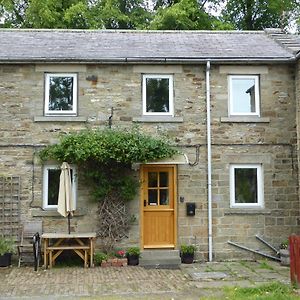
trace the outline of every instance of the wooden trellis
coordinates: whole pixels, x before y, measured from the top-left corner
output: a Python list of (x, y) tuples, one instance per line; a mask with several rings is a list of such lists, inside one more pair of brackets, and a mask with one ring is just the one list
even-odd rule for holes
[(18, 240), (19, 236), (20, 209), (20, 176), (0, 176), (0, 236), (8, 237), (13, 239)]
[(130, 216), (129, 216), (126, 208), (126, 204), (122, 200), (117, 197), (112, 196), (110, 197), (106, 197), (99, 205), (98, 213), (99, 219), (99, 229), (97, 234), (101, 239), (103, 246), (106, 250), (111, 250), (114, 246), (116, 242), (127, 236), (129, 227)]

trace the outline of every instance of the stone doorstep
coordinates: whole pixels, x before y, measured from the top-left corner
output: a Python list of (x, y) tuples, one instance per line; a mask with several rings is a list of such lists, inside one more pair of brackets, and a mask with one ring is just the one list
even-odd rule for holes
[(168, 249), (164, 250), (144, 250), (141, 255), (141, 257), (139, 261), (139, 265), (145, 268), (157, 268), (155, 269), (161, 268), (176, 269), (180, 267), (181, 261), (179, 254), (179, 250), (171, 250)]
[(180, 257), (179, 252), (179, 250), (168, 250), (170, 249), (160, 250), (154, 249), (152, 250), (146, 250), (142, 251), (141, 255), (141, 259), (158, 258), (167, 258)]

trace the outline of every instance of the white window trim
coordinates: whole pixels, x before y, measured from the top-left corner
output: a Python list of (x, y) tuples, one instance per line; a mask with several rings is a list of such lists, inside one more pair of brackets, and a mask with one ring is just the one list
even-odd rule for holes
[[(59, 205), (49, 205), (48, 202), (48, 170), (55, 169), (60, 169), (60, 165), (44, 165), (43, 168), (43, 209), (49, 210), (54, 209), (52, 210), (57, 209), (57, 206)], [(75, 204), (77, 201), (77, 170), (76, 166), (72, 165), (70, 165), (70, 166), (73, 171), (73, 184), (72, 188), (73, 196), (75, 200)]]
[[(264, 199), (263, 201), (264, 193), (264, 187), (263, 172), (263, 168), (262, 164), (231, 164), (230, 167), (230, 207), (233, 208), (263, 208), (264, 206)], [(257, 170), (257, 203), (236, 203), (235, 200), (235, 181), (234, 170), (237, 169), (241, 169), (243, 168), (252, 168)]]
[[(154, 116), (174, 116), (174, 99), (173, 94), (174, 92), (173, 75), (155, 74), (144, 74), (143, 77), (142, 84), (142, 88), (143, 108), (143, 115)], [(146, 109), (146, 80), (147, 78), (158, 79), (169, 79), (169, 112), (147, 112)]]
[[(77, 115), (77, 92), (78, 94), (77, 85), (77, 74), (75, 73), (46, 73), (45, 76), (45, 104), (44, 111), (46, 116), (49, 115)], [(50, 77), (73, 77), (73, 109), (68, 111), (66, 110), (57, 111), (49, 110), (49, 101), (50, 81)]]
[[(229, 106), (228, 104), (229, 110), (229, 116), (260, 116), (260, 93), (259, 80), (259, 76), (257, 75), (229, 75), (228, 78), (228, 87), (229, 87), (228, 91), (229, 95), (228, 97), (229, 101)], [(232, 95), (233, 97), (232, 89), (233, 91), (232, 83), (232, 79), (250, 79), (255, 81), (255, 112), (251, 112), (241, 113), (234, 112), (233, 102)]]

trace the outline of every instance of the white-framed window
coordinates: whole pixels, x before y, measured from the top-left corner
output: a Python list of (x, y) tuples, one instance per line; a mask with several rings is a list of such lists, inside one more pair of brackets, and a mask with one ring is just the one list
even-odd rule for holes
[(261, 164), (231, 164), (230, 167), (230, 207), (244, 208), (242, 207), (248, 208), (253, 207), (262, 208), (264, 204), (263, 203), (263, 168)]
[[(57, 209), (58, 200), (59, 186), (60, 177), (61, 171), (60, 165), (44, 165), (43, 170), (43, 208), (46, 209)], [(76, 203), (77, 179), (77, 171), (75, 166), (71, 165), (71, 169), (72, 185), (73, 196)]]
[(259, 80), (259, 76), (255, 75), (230, 75), (228, 80), (229, 90), (229, 115), (232, 116), (236, 115), (241, 116), (243, 115), (248, 116), (260, 116), (260, 109)]
[(69, 73), (45, 73), (45, 107), (44, 111), (45, 115), (77, 115), (77, 74)]
[(174, 111), (173, 96), (173, 75), (169, 75), (145, 74), (143, 76), (142, 90), (143, 106), (143, 115), (164, 115), (173, 116)]

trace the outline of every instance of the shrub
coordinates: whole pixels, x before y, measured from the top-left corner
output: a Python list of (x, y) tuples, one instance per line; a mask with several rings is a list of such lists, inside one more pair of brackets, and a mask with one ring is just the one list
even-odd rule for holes
[(140, 248), (138, 247), (131, 247), (127, 249), (126, 254), (127, 258), (129, 256), (138, 256), (139, 258), (140, 254)]
[(181, 244), (180, 252), (181, 250), (181, 254), (194, 254), (194, 253), (196, 250), (196, 246), (192, 245), (187, 245), (183, 244), (182, 246)]
[(101, 265), (102, 261), (104, 261), (108, 259), (108, 255), (103, 252), (96, 252), (94, 255), (94, 262), (99, 265)]
[(4, 255), (6, 253), (15, 253), (15, 245), (14, 240), (2, 237), (0, 237), (0, 255)]

